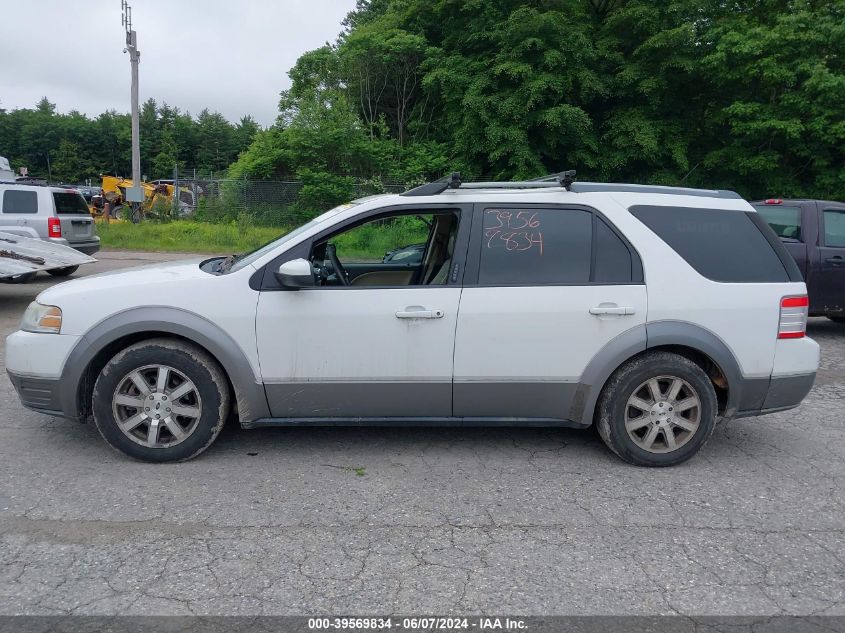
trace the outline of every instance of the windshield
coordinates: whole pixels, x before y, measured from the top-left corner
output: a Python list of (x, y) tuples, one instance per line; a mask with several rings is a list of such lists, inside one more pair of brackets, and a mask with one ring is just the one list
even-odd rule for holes
[(247, 254), (238, 257), (227, 272), (233, 272), (251, 264), (280, 246), (339, 213), (356, 205), (353, 203), (338, 206), (326, 212), (295, 229), (291, 231)]

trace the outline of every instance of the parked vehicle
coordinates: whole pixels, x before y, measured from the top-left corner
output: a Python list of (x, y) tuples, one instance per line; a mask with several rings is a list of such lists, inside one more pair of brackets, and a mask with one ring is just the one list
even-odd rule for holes
[[(106, 202), (110, 204), (110, 213), (113, 218), (119, 218), (126, 203), (127, 189), (134, 187), (134, 182), (130, 179), (111, 176), (103, 176), (101, 189), (90, 199), (90, 213), (99, 219), (103, 216)], [(167, 209), (169, 216), (172, 205), (175, 187), (167, 181), (143, 182), (139, 185), (144, 193), (144, 202), (140, 204), (139, 215), (132, 220), (137, 221), (144, 215), (149, 215), (159, 209)], [(193, 193), (190, 189), (179, 187), (179, 212), (180, 218), (189, 215), (196, 206)]]
[(400, 262), (419, 265), (422, 261), (426, 245), (425, 243), (408, 245), (386, 252), (382, 261), (385, 263), (393, 263)]
[[(65, 188), (13, 183), (0, 183), (0, 231), (15, 235), (43, 240), (71, 247), (87, 255), (97, 252), (100, 247), (100, 240), (96, 233), (93, 220), (83, 197), (78, 191)], [(77, 270), (78, 266), (69, 266), (62, 268), (46, 270), (49, 274), (60, 277), (68, 276)], [(35, 276), (34, 272), (19, 276), (14, 281), (24, 282)]]
[(6, 157), (0, 156), (0, 181), (15, 181), (16, 175), (12, 169), (8, 160)]
[[(796, 407), (811, 389), (819, 362), (819, 346), (805, 335), (808, 300), (800, 270), (760, 215), (734, 192), (577, 182), (565, 173), (560, 181), (462, 184), (457, 176), (396, 195), (386, 195), (335, 208), (251, 254), (166, 264), (60, 284), (40, 294), (6, 344), (6, 367), (25, 407), (95, 424), (110, 445), (137, 459), (160, 462), (193, 458), (211, 445), (233, 409), (244, 428), (284, 425), (501, 425), (590, 427), (594, 422), (607, 445), (623, 459), (642, 466), (670, 466), (690, 458), (707, 442), (718, 419), (759, 415)], [(395, 247), (424, 240), (426, 251), (418, 264), (388, 261), (361, 246), (366, 234), (382, 254), (392, 226), (401, 226)]]
[(845, 203), (819, 200), (793, 199), (770, 199), (752, 202), (754, 207), (773, 229), (797, 264), (807, 285), (809, 294), (809, 315), (814, 316), (825, 316), (836, 322), (845, 323)]
[(82, 196), (89, 205), (92, 203), (92, 199), (96, 196), (101, 196), (102, 190), (100, 186), (78, 185), (74, 187)]

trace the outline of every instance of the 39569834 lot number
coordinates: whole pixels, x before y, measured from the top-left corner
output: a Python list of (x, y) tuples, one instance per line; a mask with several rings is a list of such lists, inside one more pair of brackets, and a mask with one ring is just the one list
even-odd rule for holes
[(376, 630), (396, 628), (402, 630), (465, 630), (471, 627), (467, 618), (425, 617), (411, 617), (399, 619), (376, 617), (342, 617), (340, 618), (308, 618), (308, 626), (309, 630)]

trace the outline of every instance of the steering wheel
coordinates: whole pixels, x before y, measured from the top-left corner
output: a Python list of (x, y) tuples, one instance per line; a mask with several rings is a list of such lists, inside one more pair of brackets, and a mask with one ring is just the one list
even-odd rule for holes
[(326, 256), (332, 264), (335, 274), (339, 281), (340, 285), (347, 286), (350, 284), (346, 271), (342, 265), (336, 254), (336, 248), (334, 244), (328, 243), (325, 246), (325, 250)]

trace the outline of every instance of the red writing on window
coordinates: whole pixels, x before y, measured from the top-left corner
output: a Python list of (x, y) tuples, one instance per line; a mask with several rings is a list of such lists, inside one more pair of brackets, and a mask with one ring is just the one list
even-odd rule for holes
[(486, 247), (492, 249), (499, 248), (513, 252), (529, 251), (533, 249), (542, 257), (543, 251), (543, 235), (541, 229), (541, 223), (537, 212), (527, 211), (486, 210), (485, 214), (484, 231)]

